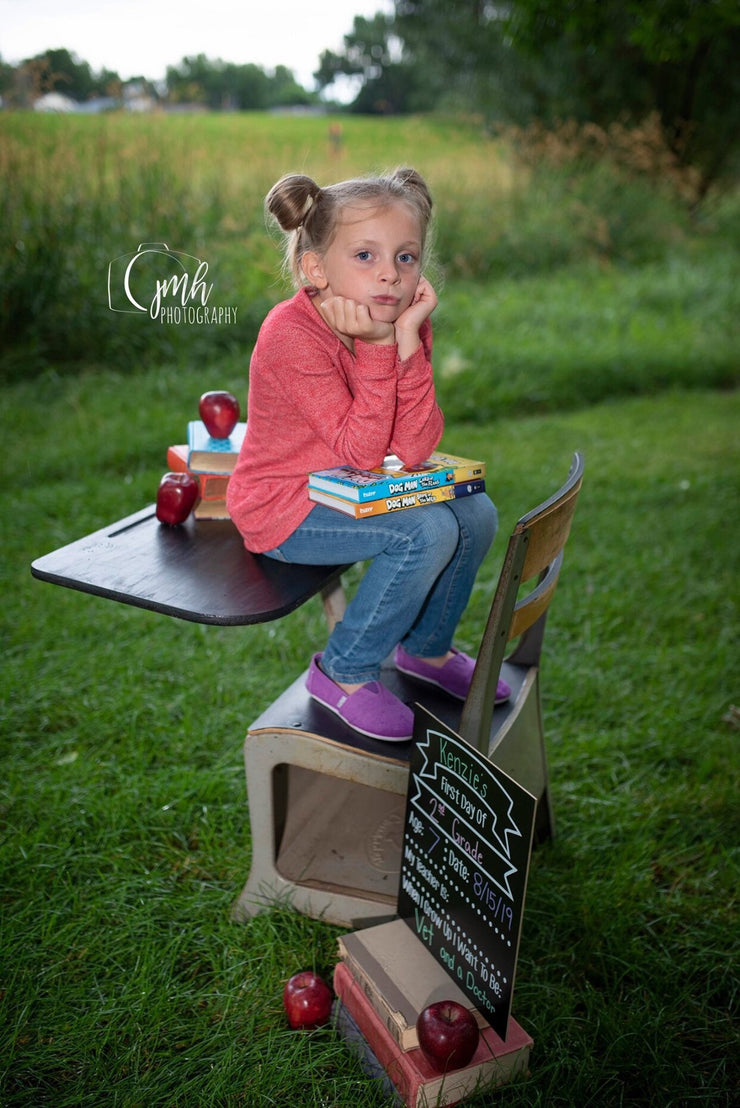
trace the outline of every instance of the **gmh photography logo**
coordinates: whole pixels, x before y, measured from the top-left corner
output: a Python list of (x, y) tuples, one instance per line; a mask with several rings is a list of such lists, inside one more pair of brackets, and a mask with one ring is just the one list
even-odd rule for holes
[(171, 249), (164, 243), (142, 243), (135, 252), (120, 256), (108, 264), (108, 300), (110, 311), (129, 314), (147, 314), (151, 319), (160, 323), (189, 324), (228, 324), (236, 322), (238, 308), (211, 305), (209, 301), (213, 290), (213, 283), (208, 282), (208, 263), (192, 255)]

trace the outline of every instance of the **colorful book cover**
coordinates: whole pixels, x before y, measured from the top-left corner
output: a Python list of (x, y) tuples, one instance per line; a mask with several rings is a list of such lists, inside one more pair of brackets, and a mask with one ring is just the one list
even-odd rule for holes
[(332, 495), (312, 487), (308, 489), (309, 499), (325, 505), (357, 519), (375, 515), (386, 514), (404, 509), (420, 507), (478, 493), (485, 491), (485, 482), (482, 478), (476, 480), (441, 486), (416, 493), (410, 493), (359, 503), (341, 496)]
[[(200, 489), (200, 496), (202, 500), (224, 500), (229, 479), (229, 474), (195, 473)], [(192, 472), (188, 464), (189, 447), (185, 444), (178, 444), (169, 447), (167, 453), (167, 464), (169, 469), (176, 472)]]
[(485, 463), (439, 452), (433, 453), (427, 461), (417, 468), (406, 468), (395, 455), (386, 457), (382, 465), (369, 470), (365, 470), (346, 465), (309, 473), (309, 487), (359, 502), (369, 501), (394, 496), (420, 492), (485, 476)]
[(477, 1050), (468, 1066), (441, 1074), (429, 1062), (420, 1048), (403, 1051), (386, 1028), (347, 966), (341, 961), (335, 968), (333, 982), (336, 995), (348, 1011), (371, 1051), (397, 1089), (407, 1108), (440, 1108), (457, 1103), (464, 1098), (501, 1085), (516, 1075), (526, 1072), (533, 1040), (510, 1016), (505, 1043), (490, 1026), (482, 1027)]
[(236, 463), (246, 429), (246, 422), (238, 423), (229, 438), (221, 439), (211, 437), (202, 421), (197, 420), (188, 422), (188, 465), (193, 473), (231, 473)]

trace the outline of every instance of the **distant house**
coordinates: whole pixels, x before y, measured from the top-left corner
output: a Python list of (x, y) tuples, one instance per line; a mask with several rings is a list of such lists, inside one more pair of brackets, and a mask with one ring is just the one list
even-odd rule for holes
[(145, 112), (154, 110), (157, 106), (157, 102), (150, 94), (145, 84), (137, 81), (132, 81), (124, 85), (123, 92), (124, 109), (130, 112)]
[(78, 102), (69, 97), (57, 92), (50, 92), (43, 95), (36, 100), (33, 105), (34, 111), (65, 113), (77, 111), (79, 108)]
[(34, 110), (44, 112), (95, 114), (121, 109), (131, 112), (145, 112), (155, 110), (158, 106), (155, 98), (151, 96), (141, 82), (131, 82), (123, 87), (122, 97), (101, 96), (80, 102), (58, 92), (50, 92), (39, 97), (34, 103)]
[(97, 114), (114, 110), (120, 107), (120, 100), (112, 97), (99, 97), (82, 102), (77, 103), (74, 110), (83, 114)]

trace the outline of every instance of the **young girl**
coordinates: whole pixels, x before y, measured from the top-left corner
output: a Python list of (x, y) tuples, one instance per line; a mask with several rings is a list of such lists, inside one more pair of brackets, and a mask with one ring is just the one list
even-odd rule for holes
[[(477, 570), (496, 533), (497, 511), (485, 493), (358, 520), (307, 499), (307, 474), (346, 463), (367, 470), (393, 453), (411, 468), (425, 461), (440, 442), (444, 419), (436, 402), (431, 364), (432, 334), (429, 318), (438, 300), (423, 270), (432, 203), (425, 181), (412, 169), (401, 169), (387, 176), (352, 180), (321, 188), (309, 177), (289, 174), (272, 187), (265, 205), (287, 237), (286, 258), (299, 291), (270, 311), (261, 329), (250, 364), (246, 437), (227, 490), (228, 509), (249, 550), (290, 563), (317, 564), (370, 563), (344, 616), (332, 632), (324, 652), (313, 657), (307, 679), (308, 692), (355, 729), (378, 740), (407, 741), (412, 737), (413, 711), (379, 682), (381, 663), (392, 650), (398, 669), (464, 700), (473, 674), (474, 660), (452, 646), (453, 633), (469, 598)], [(496, 699), (507, 699), (510, 690), (500, 681)]]

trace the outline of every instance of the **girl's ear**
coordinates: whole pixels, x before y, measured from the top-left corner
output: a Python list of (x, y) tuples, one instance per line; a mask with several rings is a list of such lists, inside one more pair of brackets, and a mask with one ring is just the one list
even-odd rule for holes
[(313, 251), (309, 251), (301, 256), (300, 264), (304, 275), (311, 285), (320, 290), (326, 289), (328, 281), (325, 275), (322, 261), (319, 255)]

